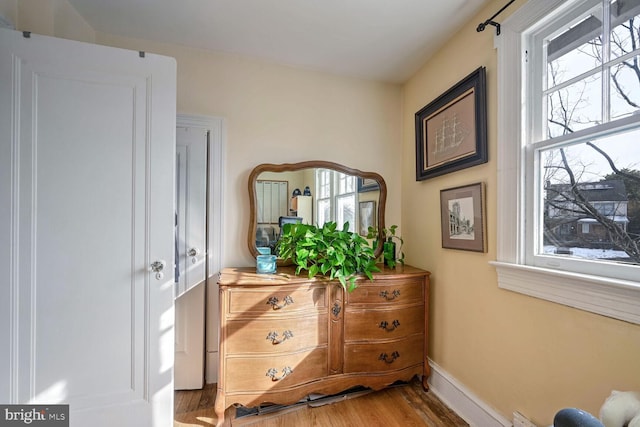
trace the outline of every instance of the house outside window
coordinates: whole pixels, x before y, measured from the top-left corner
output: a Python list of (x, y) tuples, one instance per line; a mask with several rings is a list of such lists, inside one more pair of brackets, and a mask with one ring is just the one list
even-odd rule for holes
[(500, 287), (640, 324), (640, 0), (530, 0), (502, 24), (502, 35), (497, 36), (499, 97), (498, 114), (498, 223), (503, 225), (498, 234), (498, 258), (495, 263)]
[(316, 169), (316, 188), (317, 200), (318, 224), (323, 224), (330, 221), (335, 221), (340, 229), (347, 221), (349, 224), (349, 231), (354, 232), (356, 224), (356, 177), (339, 172), (326, 169)]
[[(627, 215), (628, 197), (624, 181), (620, 180), (606, 180), (602, 182), (570, 184), (545, 184), (545, 203), (543, 244), (545, 254), (589, 255), (593, 258), (615, 259), (624, 263), (634, 263), (633, 259), (619, 247), (617, 240), (618, 234), (613, 235), (609, 231), (609, 227), (620, 233), (622, 238), (626, 238), (628, 219)], [(593, 206), (594, 212), (585, 210), (583, 204)], [(576, 194), (583, 199), (582, 203), (576, 200)], [(568, 247), (576, 248), (568, 253)]]

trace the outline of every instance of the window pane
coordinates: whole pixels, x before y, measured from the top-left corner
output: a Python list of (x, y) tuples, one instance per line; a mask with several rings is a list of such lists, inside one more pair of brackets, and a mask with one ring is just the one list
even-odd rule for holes
[(638, 37), (640, 29), (640, 0), (620, 0), (618, 1), (612, 1), (610, 6), (611, 16), (611, 26), (610, 45), (611, 57), (612, 59), (620, 57), (632, 52), (640, 47)]
[(317, 212), (317, 225), (320, 226), (331, 220), (330, 209), (330, 200), (318, 200), (317, 207), (318, 205)]
[(599, 67), (602, 63), (602, 35), (601, 8), (598, 7), (586, 15), (578, 22), (568, 27), (565, 31), (549, 40), (546, 45), (547, 65), (547, 88), (551, 89), (555, 86), (576, 77), (581, 74)]
[(336, 222), (340, 228), (345, 224), (343, 223), (349, 222), (349, 231), (355, 232), (355, 198), (352, 194), (351, 196), (337, 198), (337, 218)]
[(640, 265), (640, 150), (637, 145), (640, 140), (640, 129), (561, 148), (554, 148), (540, 152), (544, 190), (542, 196), (544, 209), (542, 239), (545, 254), (600, 260), (610, 260)]
[(324, 169), (319, 169), (317, 172), (317, 185), (316, 192), (319, 198), (326, 198), (330, 197), (330, 179), (331, 171)]
[(338, 194), (342, 194), (353, 193), (355, 190), (355, 177), (341, 173), (338, 173)]
[(547, 95), (547, 107), (548, 137), (551, 138), (574, 132), (578, 130), (593, 126), (602, 122), (601, 105), (601, 93), (600, 74), (596, 74), (576, 82), (573, 84), (558, 90), (552, 92)]
[(338, 174), (338, 190), (337, 194), (343, 194), (347, 192), (346, 187), (346, 181), (347, 177), (345, 174), (339, 173)]
[(347, 193), (351, 193), (355, 192), (356, 188), (356, 177), (354, 176), (347, 176), (346, 185), (346, 191)]
[(613, 66), (611, 70), (610, 85), (611, 100), (610, 113), (612, 121), (638, 112), (640, 108), (640, 57), (636, 56)]

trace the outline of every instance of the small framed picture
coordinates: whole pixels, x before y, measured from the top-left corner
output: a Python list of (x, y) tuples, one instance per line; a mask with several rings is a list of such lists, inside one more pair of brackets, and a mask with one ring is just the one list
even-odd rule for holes
[(447, 248), (482, 252), (486, 252), (485, 195), (484, 183), (477, 183), (469, 185), (442, 190), (440, 194), (441, 214), (442, 247)]
[(368, 228), (371, 226), (376, 226), (375, 218), (376, 212), (376, 201), (365, 201), (363, 202), (359, 202), (359, 234), (362, 236), (367, 236), (368, 232)]
[(358, 183), (357, 181), (358, 188), (358, 192), (367, 192), (372, 191), (379, 190), (379, 185), (377, 181), (373, 179), (367, 178), (358, 177)]

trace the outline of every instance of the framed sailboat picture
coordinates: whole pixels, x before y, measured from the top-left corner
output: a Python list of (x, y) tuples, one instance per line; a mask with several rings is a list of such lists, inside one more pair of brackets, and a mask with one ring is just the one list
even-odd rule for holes
[(486, 70), (484, 67), (480, 67), (415, 114), (416, 142), (416, 181), (423, 180), (487, 162)]

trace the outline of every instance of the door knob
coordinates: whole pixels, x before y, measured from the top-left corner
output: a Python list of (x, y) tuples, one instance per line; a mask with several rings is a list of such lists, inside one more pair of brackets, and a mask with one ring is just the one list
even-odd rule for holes
[(196, 248), (192, 248), (187, 252), (187, 256), (192, 257), (192, 262), (194, 265), (197, 261), (197, 255), (199, 255), (199, 250)]
[(189, 248), (188, 254), (189, 256), (194, 257), (198, 255), (199, 253), (198, 249), (196, 248), (191, 248), (190, 250)]
[(163, 260), (158, 260), (153, 262), (152, 262), (150, 266), (151, 270), (156, 273), (155, 276), (157, 280), (161, 280), (164, 276), (163, 270), (167, 263)]

